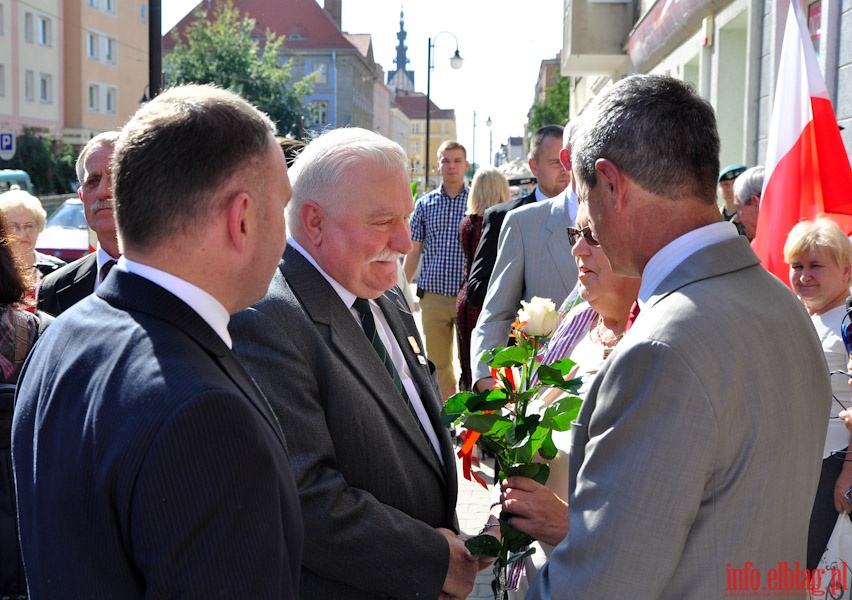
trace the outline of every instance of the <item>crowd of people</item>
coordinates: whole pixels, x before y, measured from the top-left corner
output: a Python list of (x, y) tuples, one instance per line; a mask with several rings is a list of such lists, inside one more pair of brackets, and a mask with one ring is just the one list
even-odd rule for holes
[[(499, 518), (535, 538), (536, 551), (514, 565), (510, 598), (717, 598), (730, 591), (730, 569), (746, 566), (765, 575), (779, 564), (817, 566), (840, 512), (851, 512), (852, 389), (840, 375), (849, 358), (840, 329), (852, 280), (852, 241), (827, 218), (797, 224), (784, 249), (791, 279), (781, 282), (762, 268), (750, 245), (756, 229), (764, 169), (721, 165), (714, 109), (689, 86), (668, 76), (630, 76), (603, 90), (576, 120), (540, 128), (531, 138), (529, 164), (538, 184), (529, 196), (510, 202), (507, 179), (497, 168), (480, 168), (468, 189), (466, 148), (449, 139), (437, 150), (441, 187), (413, 199), (404, 149), (370, 130), (349, 127), (325, 132), (306, 144), (275, 136), (275, 123), (236, 94), (207, 85), (171, 87), (142, 107), (123, 128), (91, 139), (78, 158), (79, 197), (98, 242), (95, 252), (64, 266), (34, 250), (46, 214), (38, 199), (19, 189), (0, 195), (0, 362), (3, 383), (17, 385), (11, 436), (20, 559), (27, 581), (0, 594), (58, 597), (442, 598), (466, 598), (491, 559), (473, 557), (458, 526), (456, 453), (440, 407), (456, 391), (486, 392), (497, 385), (480, 355), (506, 343), (521, 300), (545, 296), (561, 306), (559, 324), (538, 358), (544, 364), (570, 357), (584, 401), (570, 431), (557, 434), (546, 485), (518, 475), (495, 483), (485, 532), (500, 538)], [(546, 386), (532, 404), (541, 414), (566, 393)], [(416, 281), (423, 338), (403, 288)]]

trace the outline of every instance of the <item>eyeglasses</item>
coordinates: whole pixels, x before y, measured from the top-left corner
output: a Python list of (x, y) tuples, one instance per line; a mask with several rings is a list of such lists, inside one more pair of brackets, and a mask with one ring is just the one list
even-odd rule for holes
[(749, 207), (753, 204), (759, 207), (760, 197), (758, 196), (751, 196), (742, 201), (738, 198), (734, 201), (735, 206), (740, 207), (744, 206)]
[(571, 227), (567, 227), (567, 232), (569, 243), (573, 248), (578, 242), (582, 236), (590, 246), (597, 247), (599, 246), (599, 242), (594, 236), (589, 226), (579, 229)]
[(9, 222), (8, 224), (10, 232), (17, 233), (23, 233), (21, 232), (30, 233), (36, 229), (36, 224), (32, 222), (17, 223), (13, 222)]

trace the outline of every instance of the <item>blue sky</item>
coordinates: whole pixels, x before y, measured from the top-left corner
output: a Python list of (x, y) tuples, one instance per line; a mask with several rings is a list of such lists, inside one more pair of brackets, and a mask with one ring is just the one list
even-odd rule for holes
[[(490, 115), (492, 122), (494, 151), (510, 136), (522, 136), (527, 112), (531, 105), (541, 60), (555, 57), (562, 44), (563, 0), (533, 0), (523, 3), (512, 0), (342, 0), (342, 29), (351, 33), (371, 33), (375, 59), (387, 72), (394, 69), (400, 8), (405, 11), (409, 65), (407, 69), (415, 71), (415, 86), (418, 91), (426, 92), (427, 39), (433, 36), (435, 43), (431, 98), (442, 108), (455, 108), (459, 141), (466, 146), (470, 158), (475, 149), (476, 163), (488, 163), (489, 132), (484, 123)], [(167, 31), (197, 4), (199, 0), (166, 0), (163, 4), (163, 32)], [(449, 58), (455, 50), (455, 40), (441, 31), (448, 31), (456, 35), (464, 64), (461, 70), (450, 69)], [(473, 149), (473, 114), (476, 110), (476, 141)]]

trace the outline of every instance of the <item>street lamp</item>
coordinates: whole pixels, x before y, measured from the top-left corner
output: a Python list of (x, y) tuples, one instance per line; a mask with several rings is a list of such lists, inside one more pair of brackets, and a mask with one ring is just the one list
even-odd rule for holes
[[(434, 47), (433, 38), (428, 38), (427, 67), (426, 119), (425, 163), (425, 187), (428, 191), (429, 185), (430, 136), (431, 106), (431, 71), (433, 68), (433, 58), (432, 51)], [(447, 31), (442, 31), (434, 36), (434, 39), (445, 33), (450, 35), (456, 40), (456, 49), (454, 54), (450, 59), (450, 64), (453, 69), (460, 69), (462, 65), (463, 60), (459, 53), (458, 46), (458, 40), (454, 33)]]
[(470, 163), (474, 173), (476, 169), (475, 152), (476, 132), (476, 112), (474, 109), (473, 114), (473, 137), (472, 146), (471, 159)]
[(486, 125), (489, 129), (489, 163), (491, 166), (495, 166), (493, 156), (493, 130), (491, 129), (492, 125), (492, 121), (489, 115), (486, 122)]

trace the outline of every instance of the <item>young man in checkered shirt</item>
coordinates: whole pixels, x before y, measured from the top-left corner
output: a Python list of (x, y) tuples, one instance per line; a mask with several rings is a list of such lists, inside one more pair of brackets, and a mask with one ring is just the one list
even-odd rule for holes
[(464, 147), (456, 141), (444, 141), (438, 149), (438, 169), (442, 177), (441, 187), (425, 195), (417, 202), (410, 221), (413, 250), (405, 257), (404, 268), (408, 281), (412, 280), (421, 257), (423, 262), (417, 285), (427, 355), (436, 365), (438, 379), (444, 399), (455, 393), (457, 378), (453, 370), (452, 353), (456, 315), (456, 297), (463, 281), (464, 257), (459, 238), (459, 227), (466, 211), (469, 188), (465, 185), (464, 177), (469, 165)]

